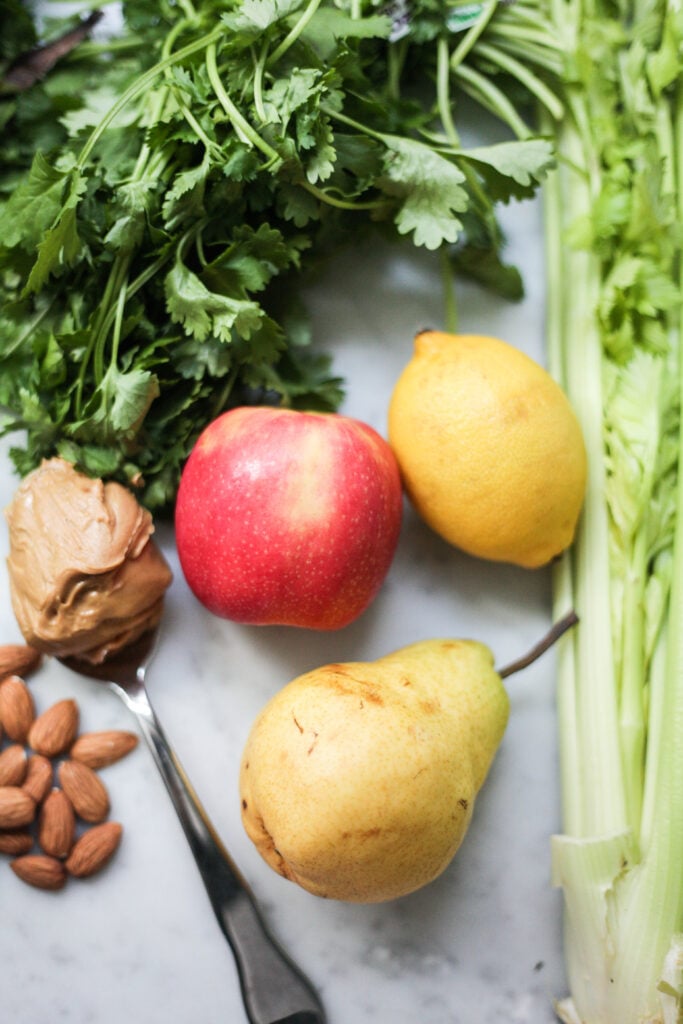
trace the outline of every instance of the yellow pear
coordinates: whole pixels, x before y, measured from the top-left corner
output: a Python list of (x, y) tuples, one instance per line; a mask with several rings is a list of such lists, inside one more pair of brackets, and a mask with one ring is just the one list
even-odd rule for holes
[(475, 798), (485, 779), (507, 725), (510, 703), (489, 649), (476, 641), (437, 639), (413, 643), (373, 662), (351, 662), (324, 666), (294, 679), (270, 700), (255, 721), (243, 753), (240, 774), (243, 827), (267, 863), (285, 877), (318, 896), (344, 901), (370, 903), (394, 899), (428, 884), (447, 867), (464, 838), (471, 819)]

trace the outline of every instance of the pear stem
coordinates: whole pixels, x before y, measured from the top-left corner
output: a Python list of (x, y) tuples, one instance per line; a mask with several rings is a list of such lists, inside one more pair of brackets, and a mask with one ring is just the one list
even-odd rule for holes
[(555, 623), (551, 627), (545, 635), (527, 654), (512, 662), (497, 672), (501, 678), (505, 678), (527, 667), (535, 661), (553, 645), (568, 630), (578, 623), (579, 619), (576, 613), (572, 610), (565, 615)]

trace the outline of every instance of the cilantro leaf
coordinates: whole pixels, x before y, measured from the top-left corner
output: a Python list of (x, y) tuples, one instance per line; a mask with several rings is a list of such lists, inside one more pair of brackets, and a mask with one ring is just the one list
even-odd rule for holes
[(74, 172), (70, 177), (70, 185), (68, 194), (62, 205), (60, 214), (55, 224), (43, 233), (43, 237), (37, 247), (37, 258), (28, 277), (25, 287), (27, 293), (40, 291), (51, 274), (59, 274), (66, 267), (74, 263), (83, 250), (83, 244), (78, 232), (77, 219), (77, 208), (79, 201), (85, 190), (86, 184), (82, 176)]
[(394, 136), (383, 136), (387, 151), (384, 162), (384, 177), (379, 184), (387, 194), (399, 198), (401, 202), (394, 220), (401, 235), (413, 232), (415, 244), (436, 250), (443, 242), (454, 243), (463, 228), (462, 221), (455, 215), (467, 209), (468, 197), (462, 185), (466, 177), (458, 167), (423, 143)]
[(45, 231), (50, 229), (60, 214), (64, 190), (71, 177), (71, 171), (56, 168), (40, 151), (35, 156), (30, 170), (25, 180), (17, 187), (0, 213), (0, 234), (3, 246), (10, 248), (21, 246), (31, 252), (40, 242)]
[(361, 39), (388, 38), (392, 28), (391, 18), (383, 14), (371, 15), (361, 18), (355, 18), (348, 12), (335, 8), (324, 8), (319, 11), (319, 16), (311, 21), (304, 31), (303, 36), (316, 51), (323, 61), (327, 61), (335, 52), (339, 44), (339, 40), (348, 39)]
[(487, 146), (473, 147), (466, 150), (464, 154), (468, 160), (474, 162), (483, 172), (486, 179), (489, 194), (493, 200), (506, 201), (512, 196), (521, 199), (531, 197), (535, 189), (555, 164), (554, 148), (550, 141), (542, 138), (520, 141), (507, 141)]
[(223, 15), (222, 20), (233, 32), (244, 35), (249, 34), (257, 36), (272, 26), (285, 19), (305, 6), (304, 0), (243, 0), (237, 12)]
[[(504, 240), (496, 219), (495, 204), (532, 195), (550, 162), (547, 142), (535, 139), (461, 152), (447, 148), (433, 127), (443, 99), (436, 96), (437, 46), (444, 15), (437, 0), (417, 0), (411, 11), (413, 30), (395, 47), (391, 18), (377, 3), (360, 4), (352, 13), (332, 0), (246, 0), (240, 4), (194, 0), (192, 21), (183, 4), (124, 0), (119, 38), (82, 48), (27, 92), (0, 99), (0, 298), (0, 432), (24, 431), (26, 447), (11, 452), (21, 473), (57, 451), (91, 472), (142, 484), (141, 499), (157, 510), (171, 507), (184, 460), (202, 426), (224, 408), (242, 401), (275, 401), (294, 407), (337, 408), (343, 391), (327, 354), (315, 350), (303, 309), (303, 278), (334, 250), (380, 222), (383, 231), (429, 249), (447, 248), (453, 269), (514, 298), (522, 291), (518, 273), (501, 259)], [(615, 339), (626, 344), (634, 317), (654, 348), (660, 344), (662, 317), (650, 313), (653, 299), (669, 302), (663, 283), (643, 288), (645, 267), (629, 285), (614, 287), (603, 309)], [(637, 230), (662, 203), (657, 181), (638, 183), (637, 200), (606, 221), (611, 231)], [(633, 53), (630, 66), (665, 87), (672, 70), (671, 41), (663, 39), (657, 60)], [(642, 88), (633, 101), (644, 104)]]
[(263, 312), (256, 302), (233, 297), (210, 291), (196, 274), (187, 267), (180, 259), (176, 259), (174, 266), (165, 277), (165, 292), (168, 311), (173, 321), (182, 324), (186, 332), (200, 342), (212, 335), (225, 342), (231, 341), (233, 329), (244, 338), (248, 338), (261, 324)]
[(115, 365), (109, 365), (100, 389), (103, 395), (103, 407), (106, 411), (106, 423), (112, 430), (134, 439), (137, 427), (142, 423), (152, 403), (159, 396), (159, 387), (157, 377), (148, 371), (136, 368), (121, 372)]
[(157, 378), (151, 372), (136, 368), (124, 371), (112, 364), (108, 368), (98, 388), (93, 392), (82, 418), (69, 423), (66, 433), (72, 440), (103, 445), (120, 435), (127, 442), (135, 440), (138, 427), (143, 421), (152, 403), (159, 396), (159, 386)]
[(208, 152), (205, 152), (202, 162), (194, 167), (190, 167), (178, 172), (174, 179), (171, 187), (166, 193), (162, 207), (162, 213), (166, 229), (171, 231), (184, 220), (198, 218), (204, 213), (204, 198), (207, 181), (211, 168), (211, 163)]
[(200, 275), (202, 282), (214, 291), (231, 292), (245, 297), (250, 292), (261, 292), (276, 274), (300, 262), (300, 240), (296, 237), (288, 239), (277, 229), (263, 222), (255, 229), (247, 224), (235, 229), (231, 243), (203, 268)]

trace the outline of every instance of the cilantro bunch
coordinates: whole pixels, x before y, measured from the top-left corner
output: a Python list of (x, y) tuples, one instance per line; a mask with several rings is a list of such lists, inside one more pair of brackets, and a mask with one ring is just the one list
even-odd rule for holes
[(20, 474), (58, 453), (86, 472), (132, 484), (147, 507), (164, 512), (173, 503), (182, 464), (200, 430), (221, 411), (237, 403), (267, 401), (319, 409), (336, 409), (343, 391), (329, 360), (312, 347), (296, 291), (308, 270), (341, 245), (358, 245), (370, 231), (440, 252), (449, 265), (513, 296), (522, 290), (518, 274), (502, 260), (503, 237), (496, 218), (496, 203), (529, 197), (553, 161), (549, 143), (529, 137), (479, 148), (463, 148), (454, 115), (458, 84), (481, 80), (481, 71), (465, 73), (467, 52), (496, 5), (482, 6), (469, 26), (454, 35), (447, 21), (453, 5), (422, 0), (401, 15), (356, 0), (347, 5), (321, 0), (123, 0), (123, 29), (107, 42), (84, 42), (27, 93), (0, 95), (0, 117), (6, 128), (0, 185), (0, 424), (3, 433), (22, 431), (27, 443), (11, 451)]

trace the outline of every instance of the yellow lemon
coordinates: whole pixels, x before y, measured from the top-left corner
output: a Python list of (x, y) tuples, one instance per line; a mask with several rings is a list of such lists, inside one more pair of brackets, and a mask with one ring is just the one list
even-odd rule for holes
[(546, 564), (571, 544), (585, 495), (587, 469), (585, 448), (579, 422), (562, 388), (538, 363), (516, 348), (496, 338), (425, 331), (416, 336), (414, 354), (395, 384), (389, 407), (388, 437), (398, 460), (407, 494), (422, 519), (448, 542), (473, 556), (533, 568)]

